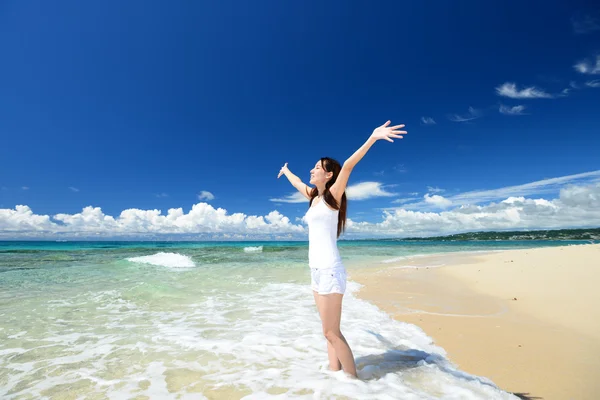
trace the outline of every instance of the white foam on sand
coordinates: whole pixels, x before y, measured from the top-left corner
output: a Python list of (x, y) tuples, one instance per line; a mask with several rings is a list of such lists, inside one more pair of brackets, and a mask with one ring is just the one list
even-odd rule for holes
[(445, 264), (437, 264), (435, 265), (404, 265), (400, 266), (388, 267), (388, 269), (422, 269), (439, 268), (445, 266)]
[(149, 264), (158, 266), (162, 266), (172, 268), (191, 268), (196, 266), (192, 259), (188, 256), (176, 253), (160, 252), (152, 255), (136, 257), (127, 258), (128, 261), (132, 262)]
[[(147, 306), (115, 289), (80, 294), (64, 303), (49, 303), (40, 313), (58, 315), (62, 321), (69, 317), (68, 325), (56, 320), (42, 327), (42, 337), (17, 337), (6, 343), (0, 354), (0, 373), (6, 373), (5, 385), (0, 388), (0, 398), (13, 399), (28, 396), (38, 398), (61, 394), (82, 398), (89, 394), (111, 398), (129, 398), (144, 395), (154, 398), (214, 398), (217, 393), (225, 398), (261, 399), (280, 398), (306, 399), (343, 397), (357, 399), (517, 399), (511, 395), (498, 389), (490, 380), (462, 372), (447, 359), (445, 351), (432, 343), (432, 339), (417, 326), (397, 321), (372, 304), (354, 296), (360, 285), (350, 281), (344, 300), (341, 328), (353, 351), (360, 380), (351, 379), (341, 371), (328, 371), (327, 346), (310, 287), (307, 283), (270, 283), (257, 286), (254, 290), (239, 292), (227, 290), (219, 291), (195, 303), (162, 309)], [(64, 393), (66, 384), (70, 393)]]
[(392, 263), (404, 260), (408, 258), (407, 256), (399, 256), (401, 257), (397, 257), (389, 259), (382, 260), (381, 263)]

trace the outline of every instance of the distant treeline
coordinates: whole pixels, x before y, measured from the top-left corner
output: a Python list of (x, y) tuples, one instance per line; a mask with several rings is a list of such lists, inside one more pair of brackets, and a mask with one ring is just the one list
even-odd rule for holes
[(422, 238), (383, 239), (380, 240), (389, 240), (396, 241), (400, 240), (405, 241), (472, 241), (476, 240), (480, 241), (491, 240), (516, 240), (520, 241), (525, 240), (583, 240), (600, 241), (600, 228), (594, 229), (572, 229), (550, 230), (528, 231), (476, 232), (456, 234), (452, 235)]

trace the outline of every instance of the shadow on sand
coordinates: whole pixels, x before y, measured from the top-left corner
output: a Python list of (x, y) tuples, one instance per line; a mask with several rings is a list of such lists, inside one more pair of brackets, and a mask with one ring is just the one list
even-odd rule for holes
[[(380, 354), (376, 354), (360, 357), (355, 360), (357, 370), (360, 370), (359, 378), (366, 381), (383, 378), (387, 373), (394, 373), (420, 367), (423, 363), (430, 364), (434, 364), (442, 371), (455, 377), (468, 381), (475, 381), (482, 385), (498, 388), (489, 379), (481, 377), (470, 375), (452, 368), (448, 360), (438, 354), (412, 349), (402, 345), (398, 346), (394, 344), (378, 333), (371, 331), (366, 331), (374, 336), (389, 349), (385, 352)], [(529, 393), (516, 392), (518, 393), (510, 393), (523, 400), (537, 400), (543, 398), (534, 396)]]
[(543, 399), (543, 397), (539, 397), (531, 395), (530, 393), (525, 393), (518, 392), (514, 393), (511, 393), (516, 396), (522, 400), (534, 400)]

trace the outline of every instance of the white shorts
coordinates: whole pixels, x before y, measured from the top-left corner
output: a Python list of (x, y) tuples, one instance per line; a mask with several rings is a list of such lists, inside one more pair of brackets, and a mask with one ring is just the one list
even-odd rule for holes
[(330, 268), (322, 269), (311, 268), (311, 289), (321, 295), (324, 295), (334, 293), (345, 294), (347, 276), (345, 268)]

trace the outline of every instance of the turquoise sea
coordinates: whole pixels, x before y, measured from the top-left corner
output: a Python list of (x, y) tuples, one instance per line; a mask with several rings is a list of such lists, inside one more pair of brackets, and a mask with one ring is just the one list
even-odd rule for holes
[[(343, 373), (328, 371), (326, 344), (310, 288), (307, 242), (22, 242), (0, 242), (0, 399), (132, 399), (264, 399), (268, 398), (435, 399), (506, 399), (515, 397), (496, 388), (490, 380), (463, 372), (447, 360), (445, 350), (432, 344), (431, 338), (418, 327), (393, 320), (375, 306), (354, 296), (360, 284), (350, 281), (343, 305), (342, 330), (353, 350), (361, 380), (349, 380)], [(469, 251), (482, 251), (576, 244), (584, 242), (514, 242), (435, 242), (339, 241), (340, 252), (348, 271), (417, 255)]]

